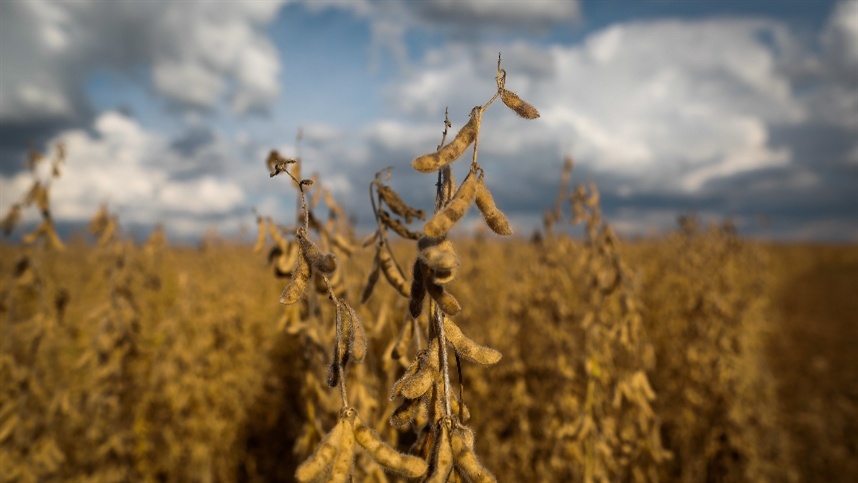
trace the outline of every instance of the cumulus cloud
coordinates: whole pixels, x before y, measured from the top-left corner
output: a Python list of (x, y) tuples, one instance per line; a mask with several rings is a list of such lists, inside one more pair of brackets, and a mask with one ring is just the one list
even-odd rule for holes
[[(51, 197), (54, 218), (60, 222), (81, 222), (90, 218), (102, 203), (108, 203), (111, 210), (119, 212), (123, 223), (149, 225), (163, 221), (168, 229), (180, 229), (183, 236), (188, 227), (187, 219), (195, 220), (196, 234), (201, 234), (206, 225), (214, 220), (224, 222), (244, 214), (246, 198), (243, 188), (235, 182), (203, 171), (193, 178), (184, 179), (173, 177), (172, 168), (184, 158), (162, 136), (145, 130), (134, 120), (115, 112), (105, 112), (97, 117), (90, 131), (78, 129), (62, 132), (51, 144), (61, 141), (66, 145), (68, 156), (62, 177), (52, 182)], [(12, 203), (20, 199), (32, 181), (29, 172), (22, 172), (10, 177), (0, 177), (0, 190), (3, 194), (0, 204), (0, 212), (5, 212)], [(184, 220), (181, 224), (173, 225), (173, 220)]]
[[(454, 127), (462, 125), (472, 104), (484, 102), (494, 87), (493, 69), (498, 49), (502, 50), (509, 77), (507, 86), (538, 107), (543, 117), (533, 122), (524, 122), (495, 105), (487, 114), (479, 151), (498, 187), (500, 205), (538, 212), (527, 192), (553, 192), (562, 156), (569, 153), (578, 159), (577, 180), (596, 178), (602, 186), (607, 209), (621, 218), (625, 232), (644, 232), (648, 223), (671, 224), (676, 215), (687, 210), (738, 217), (751, 228), (760, 196), (777, 201), (760, 209), (773, 211), (778, 203), (794, 206), (785, 196), (803, 198), (829, 190), (798, 224), (815, 222), (826, 217), (837, 219), (826, 227), (854, 225), (843, 211), (854, 188), (847, 183), (832, 184), (830, 179), (844, 176), (840, 167), (855, 158), (854, 131), (832, 131), (824, 125), (849, 126), (858, 109), (851, 109), (850, 99), (858, 94), (858, 82), (841, 82), (845, 73), (836, 73), (830, 59), (837, 58), (838, 66), (851, 61), (851, 51), (845, 47), (857, 23), (850, 20), (855, 2), (838, 5), (823, 35), (825, 50), (821, 55), (808, 48), (786, 25), (772, 20), (729, 18), (697, 21), (665, 20), (616, 24), (590, 34), (581, 44), (572, 46), (530, 44), (519, 41), (489, 48), (455, 43), (429, 50), (402, 80), (389, 86), (388, 100), (410, 118), (408, 122), (378, 124), (379, 130), (404, 147), (410, 141), (433, 147), (426, 139), (437, 130), (431, 121), (414, 126), (415, 119), (442, 119), (444, 107), (449, 106)], [(821, 95), (840, 108), (833, 113), (816, 105)], [(392, 150), (389, 142), (375, 144), (381, 149)], [(813, 140), (828, 139), (823, 147)], [(805, 66), (817, 69), (809, 76)]]
[(526, 2), (514, 2), (499, 0), (432, 0), (413, 4), (417, 14), (423, 20), (447, 26), (453, 25), (461, 29), (500, 28), (507, 30), (511, 28), (520, 29), (540, 29), (559, 23), (578, 20), (582, 14), (578, 1), (533, 0)]
[(226, 97), (233, 111), (239, 114), (266, 108), (278, 94), (277, 76), (280, 68), (279, 57), (265, 30), (279, 9), (281, 1), (254, 2), (180, 1), (154, 2), (36, 2), (12, 0), (0, 2), (0, 123), (79, 118), (86, 113), (85, 82), (90, 72), (100, 69), (131, 73), (140, 68), (150, 69), (154, 89), (178, 105), (203, 109), (213, 108)]

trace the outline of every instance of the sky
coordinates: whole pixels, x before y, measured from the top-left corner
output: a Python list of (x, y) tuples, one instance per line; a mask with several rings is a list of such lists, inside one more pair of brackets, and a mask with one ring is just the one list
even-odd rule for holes
[[(377, 171), (394, 166), (389, 184), (416, 208), (432, 207), (435, 177), (412, 170), (410, 160), (436, 149), (447, 108), (455, 131), (466, 122), (471, 108), (493, 97), (499, 52), (507, 75), (506, 86), (539, 109), (541, 118), (524, 121), (498, 102), (485, 111), (478, 155), (497, 205), (508, 215), (517, 234), (527, 236), (539, 226), (557, 191), (564, 157), (575, 158), (574, 183), (594, 181), (600, 189), (604, 216), (622, 236), (653, 236), (675, 229), (677, 216), (692, 213), (707, 221), (731, 220), (745, 236), (788, 241), (858, 241), (858, 1), (790, 0), (766, 1), (617, 0), (579, 1), (432, 0), (210, 1), (0, 1), (0, 216), (23, 197), (34, 178), (23, 166), (29, 146), (47, 152), (60, 141), (67, 146), (67, 165), (50, 189), (54, 218), (65, 230), (84, 225), (104, 202), (129, 232), (142, 233), (161, 223), (172, 240), (194, 240), (212, 230), (230, 236), (255, 228), (253, 210), (285, 224), (294, 221), (295, 192), (286, 179), (269, 177), (264, 162), (270, 149), (291, 157), (298, 153), (297, 134), (301, 129), (300, 153), (306, 166), (368, 233), (373, 221), (367, 188)], [(473, 208), (460, 229), (464, 232), (482, 223)], [(468, 165), (460, 160), (453, 168), (461, 180)], [(40, 215), (31, 207), (24, 220), (33, 225)]]

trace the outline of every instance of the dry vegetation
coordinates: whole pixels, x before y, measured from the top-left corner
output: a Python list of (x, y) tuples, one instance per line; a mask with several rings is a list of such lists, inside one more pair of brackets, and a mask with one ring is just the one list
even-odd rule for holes
[[(448, 119), (438, 150), (412, 160), (438, 194), (432, 211), (413, 208), (396, 191), (389, 170), (368, 179), (378, 229), (362, 242), (320, 179), (301, 177), (302, 160), (272, 153), (267, 162), (273, 181), (297, 193), (299, 212), (294, 216), (257, 213), (259, 236), (255, 247), (209, 237), (197, 248), (171, 246), (159, 229), (142, 245), (125, 238), (119, 219), (103, 206), (89, 224), (94, 242), (58, 239), (50, 217), (49, 184), (39, 181), (3, 223), (11, 232), (23, 209), (36, 204), (43, 221), (20, 245), (3, 245), (0, 262), (0, 481), (397, 481), (658, 481), (855, 481), (858, 477), (858, 372), (851, 352), (858, 344), (858, 247), (776, 246), (741, 239), (730, 225), (703, 226), (693, 217), (682, 218), (676, 231), (662, 239), (624, 244), (601, 214), (597, 187), (593, 183), (572, 189), (572, 162), (566, 162), (559, 194), (537, 239), (446, 236), (473, 203), (496, 235), (510, 235), (512, 230), (488, 191), (492, 163), (477, 162), (482, 112), (498, 99), (526, 119), (538, 117), (537, 110), (505, 88), (506, 74), (498, 63), (497, 93), (447, 142)], [(458, 185), (449, 166), (473, 145), (467, 176)], [(64, 155), (61, 149), (52, 161), (33, 156), (30, 169), (49, 162), (55, 180)], [(584, 224), (584, 239), (572, 239), (558, 228), (572, 223)]]

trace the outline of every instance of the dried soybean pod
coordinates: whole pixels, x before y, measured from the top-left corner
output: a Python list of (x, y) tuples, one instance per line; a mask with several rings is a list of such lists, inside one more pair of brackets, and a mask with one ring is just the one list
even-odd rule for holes
[[(462, 473), (468, 481), (481, 483), (496, 482), (496, 478), (480, 463), (473, 448), (473, 435), (470, 429), (462, 427), (457, 427), (453, 429), (450, 438), (456, 469)], [(467, 444), (470, 440), (471, 444)]]
[(496, 206), (490, 192), (483, 182), (483, 178), (481, 175), (477, 183), (476, 194), (476, 204), (479, 210), (482, 214), (488, 226), (496, 233), (500, 235), (512, 235), (513, 231), (505, 215)]
[(409, 230), (398, 220), (392, 217), (384, 210), (379, 210), (378, 212), (381, 220), (384, 225), (390, 228), (401, 237), (408, 239), (416, 240), (420, 238), (420, 233), (413, 232)]
[(309, 482), (318, 478), (330, 465), (337, 454), (342, 439), (343, 427), (339, 422), (322, 440), (315, 452), (298, 467), (295, 474), (296, 479), (301, 482)]
[(336, 483), (344, 483), (348, 480), (350, 476), (355, 454), (355, 439), (353, 423), (355, 415), (353, 410), (348, 408), (343, 411), (339, 423), (342, 427), (342, 434), (338, 451), (331, 468), (331, 472), (329, 482)]
[(458, 398), (455, 394), (451, 394), (451, 412), (459, 417), (461, 422), (467, 422), (471, 417), (470, 412), (466, 404), (460, 402)]
[(453, 346), (459, 356), (469, 361), (484, 365), (491, 365), (496, 363), (501, 359), (502, 355), (499, 351), (478, 344), (463, 334), (457, 324), (447, 317), (444, 317), (444, 326), (446, 338)]
[(392, 385), (390, 395), (390, 400), (394, 400), (401, 395), (401, 388), (408, 380), (416, 375), (419, 370), (422, 359), (426, 357), (426, 349), (418, 352), (417, 356), (415, 359), (407, 369), (404, 375)]
[(417, 370), (412, 372), (409, 367), (409, 372), (394, 384), (392, 392), (393, 396), (399, 395), (411, 399), (415, 399), (426, 393), (438, 375), (440, 370), (439, 351), (439, 346), (437, 338), (432, 340), (428, 349), (421, 352), (413, 364), (417, 366)]
[(382, 271), (388, 281), (394, 288), (398, 290), (401, 295), (408, 298), (410, 294), (408, 284), (401, 271), (394, 261), (387, 249), (383, 244), (379, 244), (377, 254)]
[(443, 419), (438, 422), (437, 434), (432, 452), (432, 460), (433, 464), (432, 471), (426, 482), (433, 483), (446, 483), (453, 469), (453, 453), (450, 436), (449, 419)]
[(334, 235), (331, 239), (331, 241), (334, 247), (338, 248), (347, 255), (351, 255), (354, 251), (354, 247), (349, 240), (344, 237), (343, 235), (338, 233)]
[(287, 247), (288, 243), (281, 233), (276, 225), (269, 216), (266, 220), (269, 234), (276, 245), (280, 246), (282, 248)]
[(423, 220), (425, 216), (424, 211), (413, 208), (406, 204), (396, 192), (391, 188), (385, 185), (378, 183), (378, 193), (384, 201), (391, 209), (396, 214), (404, 218), (406, 223), (411, 223), (413, 217), (422, 220)]
[(526, 119), (534, 119), (540, 117), (539, 113), (532, 105), (521, 99), (518, 95), (513, 92), (508, 90), (504, 90), (501, 96), (503, 103), (518, 114), (520, 116)]
[(374, 288), (379, 278), (380, 274), (380, 267), (377, 256), (374, 260), (372, 269), (368, 278), (367, 283), (362, 293), (360, 303), (362, 304), (366, 303), (371, 296)]
[(445, 290), (443, 286), (435, 283), (430, 280), (426, 280), (425, 283), (427, 290), (430, 295), (446, 315), (453, 316), (457, 314), (461, 311), (461, 307), (455, 297)]
[[(431, 279), (434, 283), (439, 284), (447, 283), (453, 280), (457, 274), (457, 270), (459, 265), (459, 261), (451, 242), (445, 238), (443, 239), (428, 238), (424, 237), (418, 243), (419, 257), (431, 271)], [(435, 241), (431, 243), (426, 240)]]
[(264, 246), (266, 236), (267, 226), (266, 221), (264, 217), (258, 216), (257, 219), (258, 229), (258, 233), (257, 240), (253, 249), (254, 253), (259, 253)]
[(406, 320), (403, 324), (399, 334), (393, 345), (391, 352), (391, 358), (397, 360), (405, 356), (408, 350), (408, 346), (413, 342), (414, 329), (412, 320)]
[(320, 272), (326, 275), (329, 275), (335, 272), (337, 265), (336, 258), (335, 254), (331, 253), (327, 253), (320, 258), (316, 260), (313, 266)]
[(473, 168), (459, 187), (454, 196), (448, 204), (434, 215), (423, 227), (423, 232), (429, 237), (440, 237), (446, 234), (449, 229), (464, 216), (476, 195), (476, 178)]
[(61, 251), (65, 250), (65, 245), (59, 237), (54, 226), (52, 222), (47, 222), (46, 231), (46, 235), (48, 239), (49, 243), (52, 248), (56, 250)]
[(354, 309), (344, 302), (344, 304), (349, 314), (348, 320), (350, 325), (349, 332), (349, 346), (350, 352), (356, 361), (360, 362), (365, 358), (367, 351), (367, 345), (366, 334), (357, 314)]
[(280, 303), (286, 305), (295, 303), (301, 299), (304, 293), (311, 275), (311, 271), (310, 266), (304, 256), (301, 253), (297, 258), (296, 264), (292, 271), (292, 278), (290, 282), (282, 292), (280, 298)]
[(409, 478), (416, 478), (422, 476), (427, 470), (427, 463), (422, 459), (416, 456), (401, 454), (383, 441), (372, 428), (368, 427), (359, 417), (355, 416), (354, 425), (354, 436), (357, 441), (373, 458), (378, 463), (388, 469), (396, 473)]
[(412, 283), (410, 292), (409, 307), (410, 315), (414, 318), (419, 317), (422, 311), (423, 303), (426, 294), (425, 275), (425, 266), (422, 260), (419, 257), (414, 264), (412, 274)]
[(425, 397), (420, 398), (412, 399), (404, 399), (400, 405), (395, 409), (389, 420), (389, 422), (392, 426), (400, 428), (407, 425), (416, 418), (422, 404), (425, 404)]
[(447, 145), (442, 147), (436, 152), (423, 155), (416, 158), (412, 161), (412, 167), (418, 171), (426, 173), (432, 172), (437, 170), (457, 159), (463, 154), (465, 150), (474, 140), (477, 134), (478, 125), (478, 116), (481, 106), (475, 106), (471, 112), (469, 122), (462, 127), (453, 140)]
[(302, 251), (307, 260), (311, 265), (315, 265), (320, 262), (324, 255), (321, 249), (311, 240), (307, 236), (306, 230), (301, 226), (297, 231), (296, 236)]
[(345, 303), (338, 300), (336, 302), (336, 336), (334, 356), (332, 366), (338, 364), (345, 367), (348, 361), (349, 350), (353, 334), (351, 333), (352, 325), (350, 319), (351, 315)]

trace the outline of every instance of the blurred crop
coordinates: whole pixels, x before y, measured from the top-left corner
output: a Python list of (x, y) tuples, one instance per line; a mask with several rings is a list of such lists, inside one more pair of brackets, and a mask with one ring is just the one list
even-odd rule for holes
[[(858, 246), (775, 245), (741, 238), (729, 222), (707, 226), (693, 216), (681, 217), (674, 232), (656, 240), (622, 241), (602, 215), (597, 185), (575, 183), (571, 159), (562, 169), (562, 181), (541, 231), (534, 238), (446, 235), (473, 202), (493, 232), (507, 236), (512, 230), (483, 183), (492, 170), (477, 163), (480, 116), (479, 105), (453, 140), (412, 162), (438, 190), (435, 210), (414, 209), (397, 192), (388, 171), (367, 176), (379, 228), (362, 241), (321, 180), (301, 177), (302, 160), (273, 153), (266, 164), (273, 178), (298, 195), (300, 211), (293, 216), (257, 212), (258, 237), (255, 246), (209, 236), (197, 247), (171, 245), (161, 229), (141, 244), (131, 240), (107, 205), (92, 215), (89, 236), (60, 241), (50, 217), (49, 185), (39, 182), (4, 221), (4, 229), (13, 230), (22, 210), (35, 204), (42, 215), (41, 224), (18, 245), (2, 245), (0, 265), (0, 481), (151, 481), (202, 482), (319, 480), (394, 481), (421, 478), (516, 481), (653, 481), (714, 482), (855, 481), (858, 477), (858, 370), (851, 351), (858, 346)], [(524, 118), (537, 118), (537, 110), (504, 88), (506, 74), (498, 65), (498, 98)], [(446, 167), (474, 142), (470, 174), (458, 186)], [(53, 163), (51, 179), (60, 182), (61, 149), (53, 162), (34, 155), (31, 163)], [(582, 224), (584, 237), (575, 239), (564, 232), (568, 224)], [(328, 219), (315, 217), (324, 203)], [(424, 219), (423, 229), (406, 226)]]

